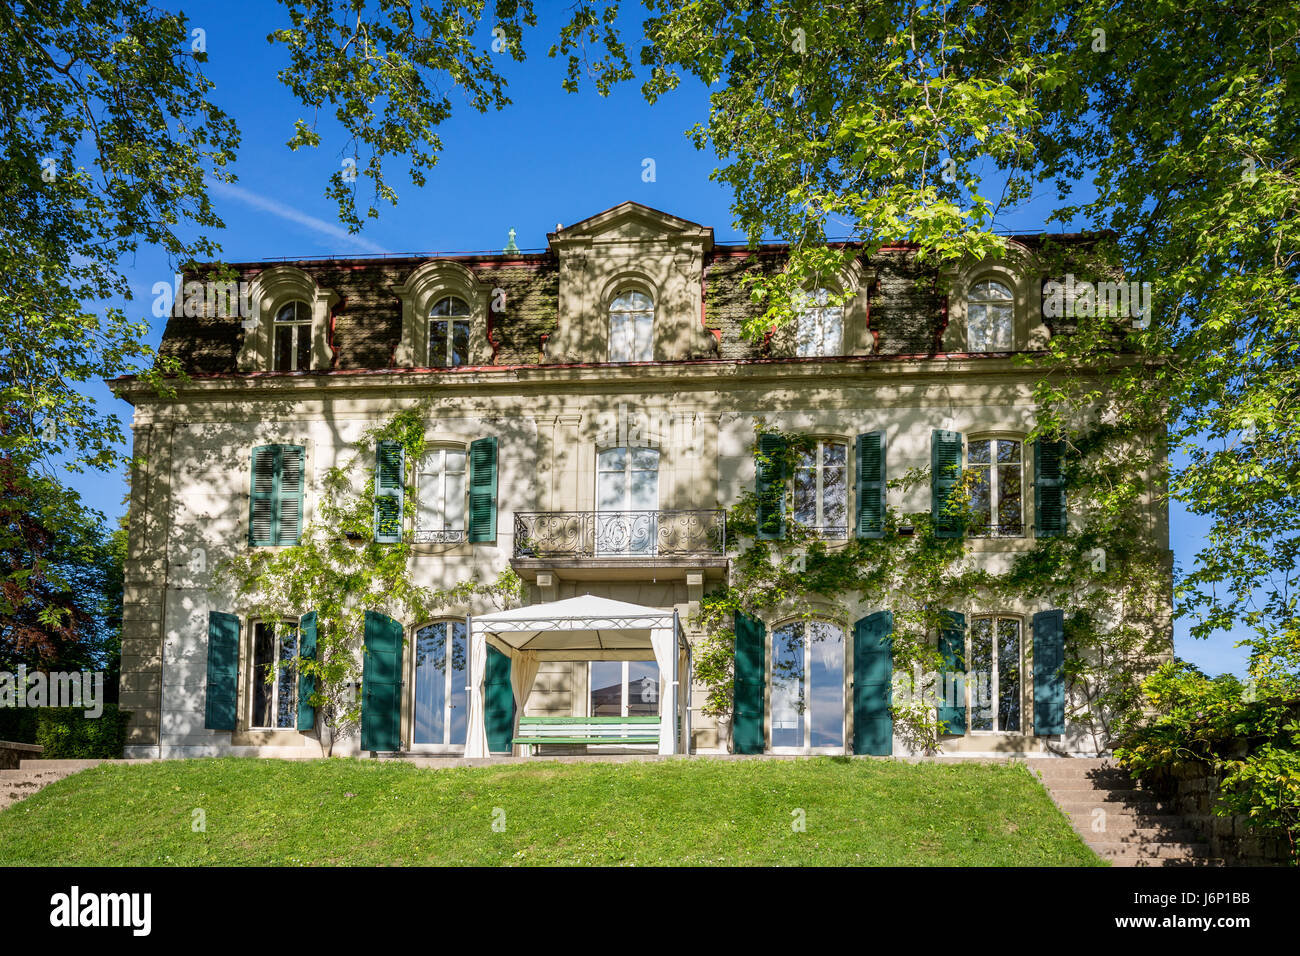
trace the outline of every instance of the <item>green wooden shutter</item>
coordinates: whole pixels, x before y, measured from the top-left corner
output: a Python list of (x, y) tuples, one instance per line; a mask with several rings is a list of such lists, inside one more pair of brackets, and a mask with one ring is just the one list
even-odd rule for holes
[[(314, 676), (303, 675), (300, 671), (298, 681), (298, 701), (297, 730), (302, 731), (310, 731), (314, 729), (315, 719), (315, 709), (309, 701), (315, 691), (316, 683)], [(316, 660), (317, 638), (317, 612), (311, 611), (301, 617), (299, 624), (299, 657), (303, 659)]]
[(1062, 610), (1050, 610), (1034, 614), (1033, 621), (1034, 712), (1034, 732), (1036, 736), (1060, 735), (1065, 733), (1064, 666), (1064, 616)]
[(277, 507), (277, 494), (280, 466), (280, 446), (260, 446), (253, 449), (251, 471), (250, 498), (249, 542), (253, 546), (267, 546), (276, 544)]
[(854, 626), (854, 687), (853, 698), (854, 730), (853, 753), (886, 756), (892, 754), (893, 741), (892, 702), (892, 643), (893, 617), (890, 611), (880, 611), (857, 621)]
[(496, 540), (497, 530), (498, 441), (495, 436), (474, 440), (469, 447), (469, 517), (468, 540), (472, 542), (491, 542)]
[(1057, 536), (1065, 532), (1067, 523), (1063, 467), (1064, 441), (1038, 441), (1034, 442), (1034, 470), (1035, 530), (1037, 537)]
[(756, 456), (757, 538), (765, 540), (777, 540), (784, 538), (785, 526), (785, 474), (784, 470), (786, 442), (781, 436), (770, 434), (760, 434), (758, 438), (758, 452)]
[(277, 492), (278, 506), (277, 510), (276, 543), (280, 545), (298, 544), (301, 532), (305, 476), (305, 448), (301, 446), (280, 446), (280, 462)]
[(403, 628), (398, 622), (380, 613), (367, 611), (365, 615), (362, 697), (361, 748), (368, 751), (389, 752), (401, 750), (400, 721), (402, 678)]
[(398, 543), (402, 542), (404, 490), (404, 447), (397, 441), (380, 441), (376, 449), (376, 464), (374, 484), (375, 507), (374, 514), (374, 541), (381, 543)]
[[(950, 686), (960, 690), (965, 687), (965, 618), (963, 614), (951, 611), (944, 611), (945, 623), (940, 630), (938, 646), (943, 659), (943, 671), (936, 686), (939, 702), (937, 709), (938, 719), (946, 723), (945, 735), (962, 736), (966, 731), (966, 711), (963, 693), (957, 695), (956, 706), (949, 706), (946, 693)], [(959, 686), (956, 679), (959, 673), (963, 677)]]
[(948, 511), (951, 500), (961, 482), (963, 439), (961, 433), (937, 429), (932, 432), (932, 518), (936, 537), (947, 538), (960, 538), (963, 531), (961, 515)]
[(735, 636), (732, 733), (734, 754), (760, 754), (764, 752), (766, 631), (763, 623), (739, 612), (735, 614), (734, 627)]
[(856, 466), (857, 534), (858, 538), (877, 538), (883, 536), (886, 508), (886, 435), (883, 430), (857, 435), (856, 440)]
[(515, 723), (515, 704), (511, 676), (511, 660), (508, 656), (489, 644), (487, 654), (484, 682), (484, 713), (489, 752), (511, 752)]
[(232, 731), (236, 729), (236, 702), (240, 625), (238, 616), (221, 612), (209, 612), (208, 621), (207, 682), (205, 712), (205, 729)]

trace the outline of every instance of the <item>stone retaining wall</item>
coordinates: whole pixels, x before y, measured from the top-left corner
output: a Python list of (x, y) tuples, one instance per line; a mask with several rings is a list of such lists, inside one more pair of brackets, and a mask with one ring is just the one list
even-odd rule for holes
[(12, 742), (0, 740), (0, 770), (18, 769), (22, 760), (30, 760), (40, 758), (43, 748), (39, 745)]
[(1165, 770), (1149, 772), (1142, 777), (1142, 783), (1163, 798), (1172, 801), (1174, 809), (1199, 831), (1212, 848), (1213, 855), (1221, 858), (1230, 865), (1258, 866), (1287, 864), (1290, 860), (1289, 844), (1284, 834), (1273, 835), (1250, 827), (1246, 815), (1220, 816), (1214, 813), (1223, 775), (1214, 773), (1208, 765), (1193, 761), (1175, 763)]

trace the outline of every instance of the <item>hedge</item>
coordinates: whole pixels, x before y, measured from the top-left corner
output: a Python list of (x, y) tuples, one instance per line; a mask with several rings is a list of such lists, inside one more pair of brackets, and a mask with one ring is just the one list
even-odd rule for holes
[(117, 704), (105, 704), (99, 718), (87, 718), (83, 708), (40, 708), (35, 711), (38, 715), (35, 742), (43, 747), (42, 759), (116, 759), (122, 757), (131, 712), (119, 710)]
[(38, 709), (29, 708), (7, 707), (0, 708), (0, 740), (19, 743), (36, 744)]

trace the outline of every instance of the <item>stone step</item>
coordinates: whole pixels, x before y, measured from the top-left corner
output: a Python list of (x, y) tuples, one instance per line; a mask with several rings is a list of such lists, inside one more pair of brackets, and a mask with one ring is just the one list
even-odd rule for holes
[(1151, 860), (1169, 861), (1182, 860), (1206, 860), (1211, 858), (1209, 845), (1197, 843), (1167, 843), (1126, 844), (1097, 844), (1092, 847), (1103, 859), (1132, 861)]
[(1195, 844), (1201, 842), (1199, 833), (1191, 827), (1173, 825), (1156, 827), (1127, 825), (1121, 826), (1114, 824), (1108, 817), (1106, 830), (1093, 832), (1090, 825), (1082, 826), (1075, 825), (1076, 832), (1091, 846), (1095, 848), (1111, 844), (1124, 845), (1147, 843), (1182, 843)]
[(1068, 803), (1085, 802), (1092, 800), (1107, 803), (1129, 803), (1142, 806), (1161, 802), (1153, 791), (1131, 788), (1124, 789), (1116, 788), (1058, 787), (1049, 785), (1047, 789), (1058, 803)]

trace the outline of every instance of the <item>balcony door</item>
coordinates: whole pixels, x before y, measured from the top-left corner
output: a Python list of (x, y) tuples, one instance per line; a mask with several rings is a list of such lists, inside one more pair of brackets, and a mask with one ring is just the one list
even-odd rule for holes
[(606, 449), (598, 453), (595, 528), (595, 552), (598, 556), (654, 554), (657, 529), (659, 450), (650, 448), (621, 446)]

